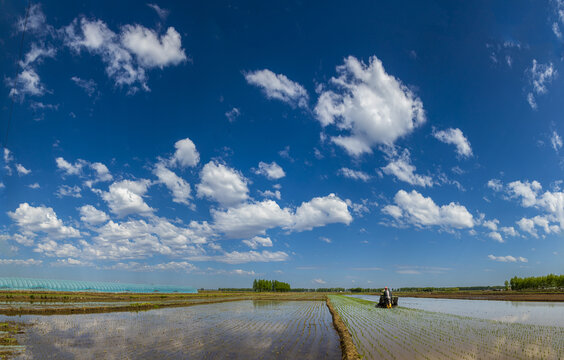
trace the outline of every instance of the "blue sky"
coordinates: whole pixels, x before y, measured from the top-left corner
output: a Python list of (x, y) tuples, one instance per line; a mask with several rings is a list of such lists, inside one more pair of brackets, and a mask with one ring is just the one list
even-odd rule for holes
[[(297, 287), (368, 287), (496, 285), (511, 277), (560, 273), (564, 271), (563, 113), (564, 1), (485, 3), (356, 2), (346, 6), (339, 2), (308, 3), (274, 2), (143, 3), (135, 2), (32, 2), (26, 24), (26, 2), (4, 0), (0, 17), (3, 81), (1, 103), (0, 274), (16, 276), (190, 285), (208, 288), (250, 286), (253, 278), (276, 278)], [(21, 61), (18, 56), (24, 23), (26, 27)]]

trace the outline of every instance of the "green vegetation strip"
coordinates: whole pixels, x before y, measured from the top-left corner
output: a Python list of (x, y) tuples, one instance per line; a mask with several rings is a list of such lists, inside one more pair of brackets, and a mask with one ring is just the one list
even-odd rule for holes
[(508, 359), (564, 359), (564, 328), (560, 327), (530, 325), (493, 321), (404, 308), (384, 309), (375, 308), (375, 303), (363, 300), (334, 295), (330, 295), (329, 299), (348, 329), (355, 345), (362, 358), (371, 359), (389, 358), (394, 359), (466, 359), (485, 358)]

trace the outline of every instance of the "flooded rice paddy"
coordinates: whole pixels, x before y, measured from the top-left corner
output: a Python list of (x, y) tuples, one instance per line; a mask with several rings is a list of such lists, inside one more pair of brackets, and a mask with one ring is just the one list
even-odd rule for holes
[(0, 316), (0, 321), (14, 321), (28, 324), (25, 333), (18, 338), (19, 343), (25, 346), (25, 351), (15, 358), (98, 359), (147, 359), (152, 358), (187, 359), (339, 359), (341, 355), (338, 336), (333, 328), (332, 319), (324, 301), (287, 301), (245, 300), (243, 301), (199, 305), (190, 307), (161, 309), (137, 313), (131, 312), (78, 315), (29, 316), (14, 317)]
[[(400, 307), (392, 309), (376, 309), (373, 303), (341, 296), (330, 296), (333, 305), (347, 326), (359, 353), (366, 359), (378, 359), (382, 358), (399, 359), (474, 359), (478, 358), (513, 359), (564, 359), (564, 327), (535, 325), (503, 322)], [(403, 297), (399, 304), (403, 305)]]
[[(399, 302), (401, 307), (473, 317), (507, 322), (528, 324), (558, 326), (564, 327), (564, 302), (542, 302), (520, 301), (475, 300), (446, 299), (428, 298), (419, 298), (401, 297)], [(363, 295), (354, 295), (353, 297), (378, 302), (379, 296)]]

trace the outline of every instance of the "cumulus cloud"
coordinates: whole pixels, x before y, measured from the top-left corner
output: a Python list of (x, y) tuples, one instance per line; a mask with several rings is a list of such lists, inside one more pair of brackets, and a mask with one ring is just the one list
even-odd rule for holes
[(200, 174), (201, 182), (197, 186), (197, 196), (201, 198), (205, 197), (213, 200), (225, 207), (235, 206), (247, 200), (249, 191), (247, 185), (247, 179), (239, 172), (222, 164), (213, 161), (209, 161), (203, 168)]
[(102, 199), (106, 201), (111, 212), (120, 217), (122, 217), (133, 214), (148, 215), (152, 214), (154, 210), (145, 203), (143, 197), (147, 191), (150, 184), (150, 180), (140, 180), (136, 181), (126, 180), (115, 182), (109, 187), (109, 192), (100, 191)]
[(176, 142), (174, 146), (176, 150), (173, 156), (171, 157), (170, 162), (172, 166), (176, 165), (182, 168), (189, 167), (194, 167), (199, 163), (200, 155), (196, 148), (195, 144), (193, 142), (190, 138), (186, 138)]
[(488, 220), (483, 222), (482, 225), (483, 226), (491, 230), (492, 231), (497, 231), (498, 229), (499, 220), (498, 219), (494, 219), (492, 220)]
[(543, 229), (545, 234), (558, 233), (561, 231), (560, 227), (556, 225), (551, 225), (549, 219), (546, 217), (537, 215), (536, 217), (530, 218), (523, 217), (518, 221), (516, 223), (522, 231), (528, 233), (534, 237), (539, 237), (537, 232), (536, 227)]
[(341, 168), (338, 173), (344, 177), (356, 180), (360, 180), (366, 182), (370, 180), (371, 176), (364, 172), (347, 168)]
[(284, 74), (276, 74), (267, 69), (264, 69), (251, 72), (245, 73), (245, 78), (249, 84), (262, 88), (267, 98), (280, 100), (294, 106), (296, 105), (300, 107), (306, 108), (308, 101), (308, 93), (302, 85), (289, 79)]
[(319, 285), (323, 285), (326, 284), (326, 280), (325, 282), (324, 280), (320, 278), (315, 278), (317, 279), (313, 279), (312, 282)]
[(432, 226), (439, 226), (445, 228), (454, 228), (458, 229), (465, 228), (471, 228), (475, 225), (473, 217), (464, 206), (452, 202), (447, 205), (439, 206), (429, 197), (425, 197), (413, 189), (410, 193), (400, 189), (396, 194), (394, 198), (395, 205), (388, 205), (383, 208), (383, 212), (393, 217), (397, 220), (403, 222), (419, 227)]
[(346, 202), (344, 201), (334, 194), (329, 194), (328, 196), (322, 197), (317, 197), (307, 202), (302, 203), (296, 210), (294, 217), (294, 223), (291, 228), (298, 231), (310, 230), (315, 227), (319, 227), (334, 223), (343, 223), (347, 225), (351, 223), (353, 219), (349, 211)]
[(288, 227), (292, 225), (293, 219), (292, 212), (288, 209), (281, 209), (275, 201), (271, 200), (264, 200), (266, 201), (244, 204), (236, 208), (232, 208), (222, 211), (212, 210), (211, 212), (214, 219), (214, 228), (232, 238), (239, 238), (250, 237), (256, 235), (264, 235), (268, 229), (279, 227)]
[(269, 237), (262, 237), (256, 236), (251, 239), (242, 241), (243, 243), (253, 249), (257, 249), (259, 247), (271, 247), (274, 245)]
[(527, 263), (528, 261), (526, 258), (522, 257), (514, 257), (510, 255), (504, 256), (495, 256), (490, 254), (488, 257), (490, 260), (502, 262), (520, 262)]
[(433, 136), (438, 140), (444, 143), (449, 144), (455, 145), (457, 154), (461, 157), (465, 157), (467, 158), (473, 155), (471, 146), (469, 141), (464, 135), (460, 129), (456, 128), (449, 128), (449, 129), (438, 131), (433, 131)]
[(56, 160), (57, 168), (62, 171), (65, 176), (76, 176), (87, 179), (83, 183), (89, 187), (98, 182), (105, 182), (113, 180), (113, 177), (105, 164), (98, 162), (91, 163), (91, 162), (80, 159), (76, 160), (74, 164), (59, 156)]
[(275, 198), (279, 200), (281, 199), (281, 192), (278, 190), (273, 191), (269, 190), (261, 191), (260, 190), (258, 191), (261, 196), (265, 198)]
[(122, 26), (119, 33), (112, 31), (103, 20), (91, 20), (81, 17), (80, 19), (76, 19), (62, 31), (66, 45), (78, 53), (84, 50), (100, 56), (105, 64), (107, 75), (114, 80), (117, 86), (130, 86), (133, 91), (137, 90), (137, 84), (144, 90), (148, 90), (146, 72), (149, 69), (157, 67), (162, 69), (166, 66), (177, 65), (187, 60), (185, 52), (181, 44), (181, 36), (173, 27), (169, 27), (165, 34), (160, 35), (154, 30), (138, 25), (126, 25)]
[(80, 219), (84, 222), (91, 225), (98, 225), (105, 222), (109, 220), (108, 215), (104, 212), (95, 208), (94, 206), (90, 205), (85, 205), (79, 208), (79, 210), (81, 215)]
[(406, 148), (400, 156), (392, 156), (388, 165), (382, 168), (382, 171), (386, 174), (395, 176), (399, 180), (406, 182), (410, 184), (425, 187), (433, 187), (433, 181), (431, 177), (423, 175), (415, 174), (416, 167), (411, 164), (410, 153)]
[(263, 175), (267, 177), (268, 179), (275, 180), (279, 179), (285, 176), (286, 175), (283, 169), (275, 162), (273, 162), (269, 164), (261, 161), (260, 163), (259, 161), (259, 168), (260, 169), (256, 170), (256, 174)]
[(39, 233), (44, 233), (49, 237), (54, 239), (71, 238), (80, 237), (80, 232), (76, 229), (70, 226), (65, 226), (63, 222), (57, 216), (53, 209), (49, 207), (41, 206), (36, 207), (32, 206), (27, 203), (21, 203), (14, 212), (8, 212), (9, 217), (16, 223), (24, 235), (35, 236)]
[(488, 233), (488, 236), (492, 239), (500, 243), (504, 243), (505, 242), (500, 233), (495, 231), (491, 231), (493, 232)]
[(531, 91), (527, 95), (527, 99), (532, 109), (536, 109), (537, 107), (535, 96), (536, 95), (546, 94), (548, 92), (547, 85), (551, 83), (553, 79), (557, 76), (557, 72), (554, 67), (552, 63), (544, 64), (539, 64), (536, 59), (533, 59), (531, 68), (527, 70), (527, 75), (528, 73), (530, 83), (532, 87)]
[(371, 57), (368, 66), (352, 56), (348, 56), (343, 65), (336, 67), (339, 77), (331, 79), (331, 83), (336, 87), (335, 91), (328, 90), (321, 92), (315, 110), (316, 117), (324, 128), (334, 124), (343, 134), (331, 137), (331, 141), (342, 147), (351, 155), (356, 156), (371, 152), (374, 145), (392, 145), (396, 140), (409, 134), (416, 128), (422, 125), (426, 120), (422, 101), (406, 86), (398, 79), (386, 72), (380, 60), (375, 56)]
[(191, 189), (190, 185), (183, 179), (167, 168), (164, 164), (159, 162), (156, 165), (153, 172), (158, 178), (160, 183), (164, 184), (171, 192), (173, 196), (173, 201), (177, 203), (181, 203), (189, 205), (189, 200), (191, 197)]
[(56, 157), (56, 163), (57, 167), (61, 170), (67, 175), (78, 175), (80, 174), (85, 162), (84, 161), (79, 159), (75, 164), (70, 163), (63, 158), (62, 157), (58, 157), (57, 159)]
[(333, 223), (343, 223), (348, 225), (353, 220), (348, 208), (347, 203), (335, 195), (331, 194), (324, 197), (317, 197), (307, 202), (303, 202), (294, 212), (288, 208), (281, 208), (274, 200), (266, 200), (261, 202), (247, 203), (234, 208), (230, 208), (224, 211), (212, 210), (212, 215), (214, 219), (214, 228), (228, 236), (234, 238), (250, 237), (256, 235), (264, 235), (268, 229), (279, 227), (289, 230), (299, 231), (310, 230), (316, 227), (321, 227)]
[(541, 184), (537, 181), (533, 181), (531, 182), (527, 181), (523, 182), (519, 181), (515, 181), (508, 184), (507, 190), (511, 197), (520, 198), (522, 206), (526, 207), (530, 207), (535, 205), (537, 201), (537, 197), (538, 193), (542, 190)]

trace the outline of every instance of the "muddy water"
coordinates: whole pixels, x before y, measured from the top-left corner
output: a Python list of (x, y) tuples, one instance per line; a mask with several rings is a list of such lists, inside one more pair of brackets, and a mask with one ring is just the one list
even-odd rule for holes
[(279, 301), (249, 300), (178, 308), (161, 309), (135, 313), (129, 312), (100, 314), (8, 317), (0, 315), (0, 321), (10, 320), (30, 324), (19, 340), (27, 348), (20, 358), (93, 359), (151, 359), (155, 358), (184, 359), (340, 359), (341, 354), (338, 336), (333, 328), (331, 316), (324, 302), (304, 301)]
[[(485, 319), (514, 323), (556, 326), (564, 327), (564, 302), (535, 302), (513, 301), (479, 300), (446, 299), (426, 298), (419, 298), (401, 297), (399, 300), (399, 306), (408, 308), (424, 310)], [(376, 302), (380, 299), (378, 296), (364, 295), (354, 295), (354, 297)]]

